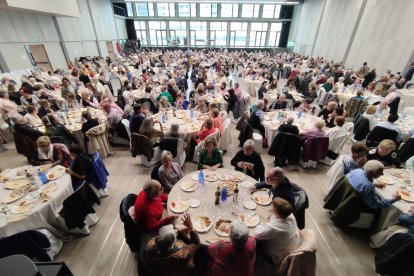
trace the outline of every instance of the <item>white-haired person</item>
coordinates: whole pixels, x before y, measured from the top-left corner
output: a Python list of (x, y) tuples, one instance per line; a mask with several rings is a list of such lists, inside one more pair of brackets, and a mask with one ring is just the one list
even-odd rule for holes
[(310, 137), (321, 137), (325, 136), (325, 130), (323, 129), (325, 126), (325, 121), (322, 119), (319, 118), (315, 120), (314, 124), (314, 128), (311, 129), (307, 131), (300, 133), (300, 139), (303, 141), (307, 140)]
[(100, 105), (97, 99), (92, 95), (90, 95), (90, 93), (88, 89), (83, 89), (81, 93), (81, 98), (79, 102), (80, 106), (84, 108), (90, 107), (95, 108), (100, 108)]
[(293, 214), (293, 206), (283, 198), (277, 197), (273, 199), (272, 206), (272, 212), (267, 222), (259, 225), (255, 228), (254, 235), (257, 241), (257, 249), (258, 257), (260, 256), (270, 263), (277, 265), (287, 254), (300, 246), (301, 242), (301, 238), (299, 230), (296, 220)]
[(389, 102), (387, 100), (383, 99), (377, 106), (376, 104), (376, 112), (374, 116), (377, 118), (384, 118), (388, 116), (390, 112)]
[(260, 155), (256, 152), (254, 146), (256, 145), (252, 139), (247, 139), (243, 145), (243, 149), (236, 153), (236, 154), (231, 161), (231, 165), (234, 166), (237, 171), (243, 172), (257, 180), (264, 180), (264, 173), (265, 169)]
[(208, 271), (208, 275), (227, 275), (250, 276), (254, 275), (254, 265), (256, 257), (256, 242), (254, 238), (248, 235), (250, 234), (248, 228), (243, 222), (235, 220), (229, 225), (223, 225), (223, 230), (229, 232), (230, 237), (230, 241), (222, 241), (212, 244), (208, 247), (208, 253), (211, 259)]
[(158, 106), (159, 110), (169, 109), (173, 107), (172, 106), (170, 102), (169, 102), (167, 97), (166, 96), (162, 96), (159, 101)]
[(163, 210), (164, 212), (163, 203), (167, 203), (168, 197), (164, 192), (164, 190), (160, 183), (156, 180), (150, 179), (143, 186), (143, 190), (139, 192), (135, 201), (134, 208), (133, 219), (138, 225), (141, 230), (148, 233), (155, 232), (163, 226), (173, 223), (178, 216), (174, 215), (162, 218)]
[(297, 126), (293, 124), (294, 122), (294, 117), (292, 116), (288, 116), (286, 122), (286, 123), (281, 124), (278, 128), (278, 132), (294, 134), (295, 135), (299, 135), (299, 130)]
[(183, 177), (183, 173), (180, 166), (177, 162), (172, 161), (173, 157), (170, 151), (164, 150), (161, 154), (161, 158), (162, 164), (158, 170), (158, 175), (162, 186), (167, 193), (169, 193), (175, 184)]
[(200, 239), (192, 224), (190, 214), (184, 214), (182, 220), (185, 228), (179, 231), (176, 230), (173, 225), (167, 225), (160, 228), (158, 236), (150, 239), (146, 245), (144, 256), (150, 268), (158, 275), (168, 276), (183, 275), (193, 275), (195, 265), (193, 257), (200, 244)]
[(401, 199), (401, 196), (397, 194), (394, 194), (392, 199), (383, 199), (376, 194), (375, 188), (384, 188), (384, 184), (373, 184), (374, 179), (378, 178), (383, 174), (384, 166), (380, 161), (374, 160), (370, 160), (365, 163), (363, 169), (355, 169), (350, 172), (346, 176), (350, 184), (358, 194), (363, 203), (367, 205), (370, 209), (380, 209), (388, 207), (397, 201)]

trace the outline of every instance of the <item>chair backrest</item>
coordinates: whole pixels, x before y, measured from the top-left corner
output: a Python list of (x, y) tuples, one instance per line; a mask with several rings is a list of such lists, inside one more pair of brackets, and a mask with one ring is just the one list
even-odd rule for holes
[(298, 161), (300, 157), (300, 149), (301, 151), (300, 141), (298, 136), (290, 133), (278, 132), (269, 148), (268, 153), (270, 155), (276, 156), (279, 158), (284, 158), (292, 160)]
[(369, 126), (369, 120), (366, 118), (361, 114), (356, 117), (354, 121), (354, 128), (353, 133), (355, 134), (354, 139), (358, 141), (361, 141), (365, 139), (369, 132), (370, 131)]
[(400, 101), (400, 97), (398, 96), (396, 97), (395, 97), (393, 101), (389, 103), (390, 111), (389, 113), (392, 114), (397, 114)]
[(216, 144), (216, 147), (219, 147), (220, 145), (220, 133), (218, 129), (216, 128), (214, 133), (211, 134), (207, 136), (203, 142), (202, 150), (203, 149), (205, 148), (204, 144), (205, 146), (205, 141), (210, 140), (208, 139), (213, 139)]
[(125, 127), (126, 130), (130, 139), (131, 139), (131, 132), (129, 128), (129, 120), (125, 119), (122, 119), (121, 122)]
[(34, 276), (38, 275), (39, 272), (34, 262), (30, 259), (24, 255), (18, 254), (14, 255), (13, 255), (0, 259), (0, 275), (4, 275), (27, 276)]
[(118, 92), (121, 88), (122, 86), (121, 81), (117, 78), (112, 78), (114, 79), (110, 79), (111, 87), (112, 85), (113, 95), (116, 97), (118, 97)]
[(346, 124), (345, 122), (344, 128), (346, 129), (347, 133), (353, 133), (354, 125), (352, 122), (347, 122)]
[(122, 201), (120, 205), (120, 218), (124, 225), (125, 236), (126, 242), (132, 252), (138, 252), (140, 248), (140, 232), (139, 228), (130, 215), (129, 210), (135, 203), (137, 195), (135, 194), (128, 194)]
[(366, 143), (368, 147), (376, 147), (382, 140), (387, 139), (393, 140), (395, 142), (398, 135), (398, 131), (388, 129), (380, 126), (376, 126), (369, 134), (367, 137), (367, 141)]
[(335, 137), (334, 139), (333, 139), (329, 141), (329, 145), (328, 149), (333, 152), (339, 154), (344, 145), (347, 140), (348, 136), (346, 135), (342, 136)]
[(285, 100), (287, 103), (287, 108), (290, 109), (292, 108), (293, 104), (293, 100), (291, 99), (287, 99)]
[(227, 111), (220, 111), (219, 116), (222, 118), (223, 122), (226, 118), (227, 120), (228, 115)]
[(156, 179), (154, 180), (160, 181), (160, 179), (158, 173), (159, 168), (162, 166), (162, 163), (157, 163), (159, 164), (155, 165), (151, 172), (151, 179)]
[(404, 113), (408, 115), (414, 115), (414, 107), (408, 106), (409, 107), (404, 107), (403, 112)]
[(328, 151), (329, 143), (329, 138), (327, 137), (309, 137), (306, 141), (303, 148), (302, 154), (302, 158), (304, 162), (306, 162), (310, 160), (316, 161), (324, 159)]
[(398, 153), (398, 154), (400, 158), (401, 162), (405, 162), (411, 157), (414, 155), (414, 138), (410, 138), (408, 141), (403, 144)]

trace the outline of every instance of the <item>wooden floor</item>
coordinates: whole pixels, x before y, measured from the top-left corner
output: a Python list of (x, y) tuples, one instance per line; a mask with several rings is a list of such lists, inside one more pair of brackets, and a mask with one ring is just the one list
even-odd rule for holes
[[(132, 158), (127, 148), (115, 148), (115, 154), (104, 161), (110, 173), (110, 196), (103, 199), (101, 205), (95, 208), (100, 219), (99, 223), (92, 228), (89, 236), (78, 238), (65, 243), (60, 254), (56, 257), (56, 261), (64, 261), (75, 275), (137, 275), (137, 262), (125, 243), (123, 225), (119, 218), (119, 205), (123, 197), (129, 193), (138, 193), (146, 180), (150, 178), (150, 169), (140, 166), (138, 158)], [(374, 257), (375, 251), (368, 246), (368, 234), (362, 231), (344, 232), (335, 227), (330, 220), (328, 212), (322, 208), (322, 200), (326, 193), (327, 181), (326, 172), (329, 168), (319, 163), (317, 168), (304, 170), (299, 165), (288, 165), (285, 170), (288, 178), (305, 189), (310, 199), (310, 206), (306, 213), (306, 227), (314, 230), (318, 237), (317, 266), (317, 275), (376, 275), (374, 267)], [(13, 142), (6, 145), (9, 149), (0, 154), (0, 168), (4, 169), (26, 164), (25, 159), (16, 153)], [(230, 168), (230, 160), (239, 149), (236, 132), (234, 124), (231, 124), (233, 143), (224, 157), (225, 166)], [(267, 153), (263, 153), (262, 158), (267, 169), (273, 166), (272, 159)], [(184, 173), (193, 172), (196, 168), (195, 164), (187, 162), (183, 168)], [(350, 145), (346, 145), (343, 152), (349, 152)]]

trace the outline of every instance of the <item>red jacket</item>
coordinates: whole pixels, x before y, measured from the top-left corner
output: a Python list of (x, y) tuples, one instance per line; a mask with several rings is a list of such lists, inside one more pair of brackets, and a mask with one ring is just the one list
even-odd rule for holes
[(149, 199), (145, 191), (141, 191), (138, 195), (135, 202), (134, 209), (135, 209), (134, 220), (138, 225), (142, 226), (143, 230), (148, 232), (152, 232), (157, 230), (161, 227), (170, 223), (170, 219), (168, 218), (161, 219), (163, 212), (163, 207), (162, 203), (167, 202), (168, 198), (167, 194), (163, 194), (159, 197), (155, 199)]

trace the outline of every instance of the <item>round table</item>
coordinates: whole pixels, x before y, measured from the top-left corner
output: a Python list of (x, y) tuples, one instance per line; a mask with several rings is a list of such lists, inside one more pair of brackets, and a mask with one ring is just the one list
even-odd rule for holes
[(252, 96), (256, 96), (256, 88), (259, 88), (266, 79), (260, 80), (253, 80), (246, 78), (242, 78), (244, 79), (240, 79), (241, 81), (245, 86), (249, 95)]
[(402, 112), (405, 106), (406, 107), (410, 107), (414, 106), (414, 88), (409, 88), (411, 89), (404, 89), (398, 90), (398, 94), (400, 97), (400, 102), (398, 110), (398, 112)]
[[(64, 230), (57, 219), (58, 211), (64, 200), (72, 194), (73, 190), (70, 176), (64, 172), (65, 167), (57, 166), (48, 170), (47, 174), (53, 172), (56, 174), (63, 172), (62, 176), (41, 186), (39, 189), (28, 193), (21, 198), (13, 202), (7, 203), (8, 210), (5, 214), (0, 212), (0, 237), (5, 237), (28, 230), (44, 228), (48, 230), (58, 237), (62, 236)], [(23, 181), (26, 175), (20, 177), (15, 174), (18, 172), (24, 172), (25, 169), (29, 172), (36, 172), (41, 167), (26, 166), (4, 171), (1, 175), (8, 177), (11, 181), (16, 180)], [(31, 207), (28, 211), (21, 214), (14, 214), (13, 211), (23, 202), (28, 203)], [(13, 191), (5, 188), (6, 182), (0, 184), (0, 202), (3, 202), (6, 195)], [(41, 202), (39, 193), (45, 188), (53, 190), (47, 193), (52, 197), (46, 202)]]
[[(265, 94), (264, 92), (264, 97), (268, 98), (270, 103), (274, 102), (280, 94), (278, 90), (276, 89), (271, 89), (273, 90), (268, 90)], [(294, 90), (289, 91), (289, 92), (293, 97), (295, 102), (296, 101), (302, 101), (303, 99), (303, 95)]]
[[(173, 202), (195, 199), (199, 199), (201, 202), (200, 206), (194, 208), (190, 207), (186, 212), (190, 214), (193, 220), (199, 215), (209, 215), (213, 224), (210, 230), (205, 233), (199, 233), (200, 240), (202, 244), (212, 243), (226, 238), (220, 236), (215, 232), (214, 227), (215, 221), (221, 218), (223, 219), (238, 220), (240, 214), (248, 215), (255, 211), (260, 218), (260, 222), (263, 223), (270, 215), (271, 205), (265, 206), (257, 205), (256, 210), (249, 210), (243, 207), (243, 202), (247, 200), (251, 200), (251, 197), (248, 186), (253, 186), (257, 181), (247, 175), (244, 181), (238, 182), (239, 191), (238, 202), (233, 202), (233, 196), (229, 196), (225, 205), (215, 205), (215, 194), (218, 185), (222, 182), (221, 180), (211, 181), (205, 181), (204, 187), (195, 181), (198, 171), (187, 175), (174, 185), (168, 197), (167, 207), (169, 215), (183, 215), (173, 212), (171, 209), (171, 203)], [(232, 169), (220, 168), (213, 172), (211, 172), (204, 170), (205, 174), (214, 173), (218, 176), (225, 175), (231, 176), (238, 172)], [(181, 184), (191, 182), (198, 187), (194, 192), (186, 192), (181, 188)], [(175, 221), (178, 224), (182, 223), (180, 218)], [(249, 228), (251, 235), (255, 228)]]

